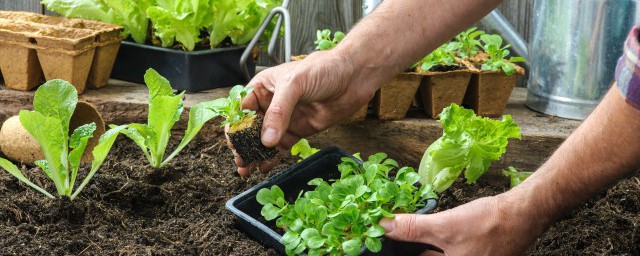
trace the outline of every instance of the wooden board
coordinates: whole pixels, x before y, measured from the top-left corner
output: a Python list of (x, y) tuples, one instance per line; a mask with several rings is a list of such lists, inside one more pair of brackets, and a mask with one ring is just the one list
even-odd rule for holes
[(27, 11), (31, 12), (42, 13), (43, 12), (43, 8), (41, 4), (40, 5), (40, 0), (4, 0), (0, 1), (0, 10), (21, 11)]

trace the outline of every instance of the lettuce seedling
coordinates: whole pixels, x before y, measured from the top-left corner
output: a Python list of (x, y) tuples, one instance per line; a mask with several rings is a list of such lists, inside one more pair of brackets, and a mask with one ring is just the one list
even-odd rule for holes
[(264, 146), (261, 141), (260, 136), (262, 127), (263, 117), (255, 114), (257, 113), (251, 110), (242, 108), (242, 102), (247, 95), (253, 90), (253, 87), (245, 87), (241, 85), (236, 85), (231, 89), (227, 98), (223, 98), (217, 99), (209, 103), (209, 109), (216, 115), (223, 117), (222, 126), (228, 125), (229, 128), (226, 134), (235, 151), (245, 163), (261, 162), (265, 160), (273, 158), (279, 152), (274, 148), (269, 148)]
[(438, 47), (437, 49), (430, 53), (417, 63), (418, 68), (423, 72), (430, 71), (433, 67), (440, 66), (458, 66), (459, 62), (457, 61), (455, 53), (459, 46), (459, 42), (451, 42)]
[[(33, 105), (34, 111), (21, 110), (19, 114), (19, 118), (22, 125), (35, 139), (39, 144), (44, 155), (45, 159), (36, 161), (35, 164), (40, 167), (53, 182), (60, 197), (67, 197), (71, 200), (75, 199), (101, 166), (123, 126), (115, 127), (103, 134), (92, 151), (93, 159), (90, 170), (80, 185), (74, 190), (76, 180), (80, 166), (81, 159), (90, 138), (92, 138), (96, 127), (94, 122), (77, 127), (69, 137), (69, 124), (78, 100), (76, 89), (66, 81), (56, 79), (47, 82), (39, 87), (35, 93)], [(56, 198), (51, 194), (27, 179), (22, 173), (17, 166), (7, 160), (0, 158), (0, 166), (19, 180), (50, 198)]]
[(453, 103), (450, 107), (445, 108), (439, 116), (443, 127), (443, 135), (426, 149), (420, 164), (419, 171), (421, 184), (431, 184), (435, 192), (440, 193), (449, 188), (463, 171), (468, 184), (474, 184), (488, 169), (491, 163), (499, 159), (506, 150), (509, 138), (521, 138), (519, 128), (510, 115), (503, 116), (502, 120), (494, 120), (484, 117), (476, 116), (474, 112), (463, 108)]
[(331, 30), (327, 29), (325, 29), (321, 31), (317, 29), (317, 39), (314, 43), (316, 46), (316, 50), (329, 50), (335, 47), (338, 43), (342, 41), (346, 35), (342, 32), (340, 31), (336, 31), (333, 36), (333, 40), (331, 37)]
[(487, 59), (482, 65), (480, 69), (490, 71), (495, 71), (502, 70), (506, 75), (511, 76), (515, 71), (515, 65), (512, 63), (519, 62), (523, 62), (526, 60), (522, 57), (512, 57), (508, 60), (505, 59), (511, 52), (507, 49), (511, 46), (508, 44), (502, 47), (503, 39), (498, 35), (491, 35), (485, 34), (481, 36), (481, 41), (485, 44), (481, 45), (485, 52), (489, 55), (489, 59)]
[(300, 140), (291, 148), (291, 154), (294, 156), (299, 156), (300, 158), (299, 162), (320, 151), (319, 149), (310, 146), (309, 142), (305, 139), (304, 138)]
[(283, 191), (277, 186), (261, 189), (256, 196), (258, 202), (263, 205), (261, 213), (266, 220), (276, 220), (276, 225), (286, 231), (281, 240), (285, 246), (285, 250), (288, 255), (300, 254), (306, 251), (308, 255), (358, 255), (363, 245), (373, 252), (381, 251), (381, 237), (386, 231), (378, 223), (382, 217), (393, 217), (395, 213), (415, 212), (418, 208), (423, 206), (426, 199), (436, 197), (429, 184), (423, 185), (417, 184), (420, 177), (411, 167), (400, 167), (393, 180), (389, 175), (391, 171), (398, 168), (398, 163), (382, 152), (371, 156), (361, 165), (352, 158), (344, 157), (338, 167), (341, 176), (331, 184), (320, 178), (313, 179), (307, 183), (316, 188), (312, 191), (307, 191), (300, 194), (293, 204), (286, 201)]
[(482, 44), (477, 38), (480, 36), (485, 34), (485, 32), (476, 28), (478, 27), (472, 27), (467, 30), (460, 33), (460, 34), (456, 35), (455, 39), (459, 42), (459, 49), (457, 49), (457, 56), (463, 58), (467, 58), (475, 56), (478, 52)]
[(142, 150), (153, 168), (160, 168), (166, 165), (170, 161), (194, 138), (204, 125), (208, 121), (217, 116), (214, 112), (210, 110), (211, 102), (204, 102), (196, 105), (191, 108), (189, 114), (188, 126), (183, 138), (177, 147), (167, 158), (163, 160), (171, 134), (171, 130), (175, 123), (179, 120), (183, 110), (183, 105), (182, 101), (184, 93), (175, 95), (169, 83), (169, 81), (152, 69), (148, 69), (144, 76), (145, 82), (149, 89), (149, 99), (148, 124), (141, 124), (135, 123), (127, 125), (121, 132), (137, 144)]
[(533, 172), (518, 171), (518, 170), (511, 166), (509, 166), (507, 170), (503, 170), (502, 173), (504, 176), (510, 178), (510, 187), (512, 188), (518, 185), (524, 181), (527, 178), (533, 174)]

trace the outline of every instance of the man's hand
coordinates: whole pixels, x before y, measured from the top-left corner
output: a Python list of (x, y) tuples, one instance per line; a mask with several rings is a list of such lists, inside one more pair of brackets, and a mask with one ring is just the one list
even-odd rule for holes
[[(530, 221), (533, 216), (521, 215), (523, 208), (518, 203), (505, 199), (505, 195), (498, 196), (482, 198), (446, 211), (433, 214), (420, 215), (412, 214), (396, 214), (393, 219), (384, 219), (379, 223), (385, 228), (387, 237), (397, 240), (423, 243), (435, 246), (443, 250), (446, 255), (523, 255), (529, 246), (546, 228), (549, 224), (541, 225), (539, 221)], [(441, 253), (433, 251), (427, 251), (422, 255), (441, 255)]]
[[(246, 97), (243, 103), (243, 108), (252, 109), (265, 116), (262, 128), (262, 143), (268, 147), (277, 147), (282, 150), (288, 149), (300, 139), (324, 130), (347, 119), (371, 99), (377, 89), (378, 83), (363, 84), (362, 80), (358, 80), (351, 62), (334, 51), (315, 52), (303, 60), (284, 64), (263, 71), (257, 74), (248, 85), (254, 87), (253, 92)], [(248, 175), (254, 166), (247, 166), (236, 155), (236, 163), (239, 167), (238, 172), (244, 176)]]

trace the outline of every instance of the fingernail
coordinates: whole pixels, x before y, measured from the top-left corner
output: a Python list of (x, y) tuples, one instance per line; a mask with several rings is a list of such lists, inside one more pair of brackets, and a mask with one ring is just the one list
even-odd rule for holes
[(268, 127), (264, 132), (262, 138), (262, 140), (263, 144), (267, 145), (272, 145), (276, 143), (277, 137), (277, 132), (274, 128)]
[(384, 228), (386, 233), (390, 233), (393, 232), (394, 228), (393, 219), (388, 218), (384, 218), (379, 221), (379, 225), (383, 227)]

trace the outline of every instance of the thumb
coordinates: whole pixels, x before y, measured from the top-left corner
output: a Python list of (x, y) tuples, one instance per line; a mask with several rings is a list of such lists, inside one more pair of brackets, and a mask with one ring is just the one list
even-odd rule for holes
[(265, 114), (262, 130), (262, 143), (268, 147), (273, 147), (277, 145), (283, 137), (288, 129), (293, 109), (297, 103), (300, 97), (300, 94), (295, 86), (283, 86), (279, 87), (276, 87), (272, 100)]
[(385, 236), (392, 239), (401, 241), (422, 243), (436, 246), (442, 248), (435, 238), (434, 234), (438, 234), (436, 220), (430, 215), (406, 214), (397, 214), (392, 218), (382, 218), (379, 223), (386, 231)]

